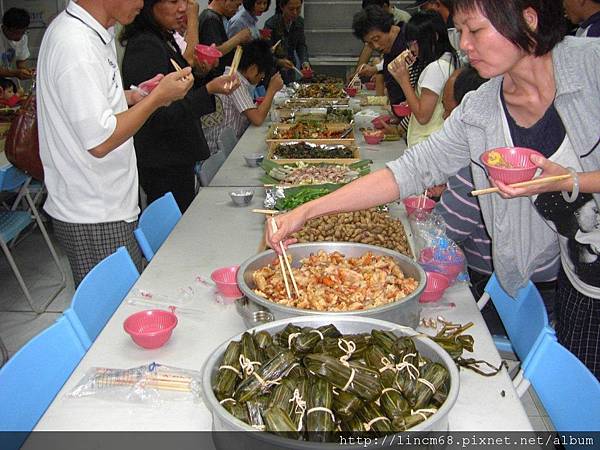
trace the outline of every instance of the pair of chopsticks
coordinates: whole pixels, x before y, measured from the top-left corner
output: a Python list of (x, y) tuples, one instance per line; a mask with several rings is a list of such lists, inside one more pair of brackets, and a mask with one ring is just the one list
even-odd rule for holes
[[(296, 281), (291, 268), (283, 242), (280, 241), (279, 243), (282, 254), (279, 254), (279, 261), (285, 286), (288, 299), (292, 300), (292, 297), (286, 273), (286, 267), (292, 282), (296, 296), (299, 298), (300, 296)], [(278, 230), (277, 225), (275, 219), (271, 216), (271, 228), (273, 233), (276, 233)]]
[(260, 209), (252, 209), (251, 211), (254, 213), (270, 215), (275, 215), (279, 213), (279, 211), (278, 210)]
[(271, 51), (271, 52), (275, 52), (276, 49), (280, 44), (282, 40), (281, 39), (279, 40), (272, 46)]
[[(426, 203), (427, 196), (428, 192), (428, 189), (426, 189), (424, 193), (419, 199), (418, 204), (419, 209), (421, 209), (425, 207)], [(421, 197), (423, 200), (423, 205), (421, 208)]]
[[(238, 45), (236, 48), (231, 67), (230, 66), (229, 74), (228, 74), (230, 77), (234, 75), (237, 71), (242, 54), (243, 50), (241, 46)], [(231, 82), (230, 82), (225, 85), (228, 90), (231, 86)]]
[[(514, 187), (526, 187), (536, 185), (544, 184), (553, 182), (560, 181), (570, 178), (572, 174), (566, 174), (564, 175), (553, 176), (542, 178), (538, 178), (533, 180), (511, 184), (507, 186)], [(476, 196), (499, 192), (499, 189), (496, 187), (477, 190), (471, 192), (471, 196)]]
[(364, 63), (360, 65), (355, 74), (348, 84), (347, 83), (347, 87), (351, 87), (352, 85), (356, 80), (358, 78), (361, 71), (364, 67), (365, 65)]
[[(170, 59), (171, 64), (172, 64), (176, 71), (180, 72), (183, 70), (181, 66), (179, 66), (179, 65), (174, 59)], [(182, 79), (187, 80), (188, 78), (188, 76), (187, 76)]]

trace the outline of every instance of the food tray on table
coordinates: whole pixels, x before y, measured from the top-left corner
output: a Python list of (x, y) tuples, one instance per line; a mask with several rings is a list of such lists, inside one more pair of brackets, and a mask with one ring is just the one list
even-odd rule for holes
[(270, 141), (266, 159), (279, 164), (287, 164), (300, 162), (342, 164), (349, 164), (360, 161), (360, 152), (354, 141), (340, 140), (311, 140), (307, 141), (290, 140), (286, 141)]
[(277, 141), (282, 142), (305, 140), (316, 143), (339, 143), (350, 144), (355, 142), (354, 129), (346, 137), (341, 138), (342, 134), (347, 131), (350, 125), (346, 123), (325, 123), (317, 121), (305, 121), (294, 124), (272, 124), (267, 133), (266, 141), (269, 142)]
[(312, 84), (308, 84), (300, 85), (294, 94), (294, 98), (302, 99), (323, 98), (347, 98), (347, 95), (343, 88), (343, 84), (321, 83), (316, 83)]
[(340, 107), (349, 105), (349, 98), (292, 98), (285, 100), (281, 106), (287, 108), (295, 109), (302, 108), (325, 107)]
[(354, 180), (370, 172), (371, 160), (363, 160), (353, 163), (349, 163), (345, 161), (341, 163), (319, 163), (300, 161), (285, 164), (281, 164), (272, 160), (264, 160), (261, 166), (265, 171), (265, 175), (260, 180), (267, 185), (275, 185), (285, 187), (315, 185), (326, 183), (336, 183), (345, 184)]

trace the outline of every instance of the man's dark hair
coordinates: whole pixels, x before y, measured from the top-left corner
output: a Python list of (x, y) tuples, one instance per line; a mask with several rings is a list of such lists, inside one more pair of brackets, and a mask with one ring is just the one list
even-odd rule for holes
[(238, 66), (240, 70), (245, 70), (255, 63), (257, 65), (259, 73), (269, 75), (273, 63), (273, 59), (269, 42), (262, 39), (257, 39), (242, 45), (243, 52)]
[(178, 47), (172, 35), (166, 31), (162, 29), (153, 16), (153, 7), (161, 0), (144, 0), (144, 5), (140, 13), (135, 17), (134, 21), (123, 28), (119, 36), (119, 41), (121, 45), (125, 47), (128, 40), (139, 34), (146, 31), (150, 31), (156, 34), (166, 41), (170, 41), (176, 49)]
[(382, 7), (391, 5), (390, 4), (390, 0), (362, 0), (362, 9), (364, 9), (369, 6), (374, 5)]
[(422, 64), (427, 65), (441, 57), (444, 53), (449, 52), (455, 57), (455, 51), (449, 41), (446, 26), (441, 16), (437, 12), (423, 11), (413, 15), (405, 27), (405, 37), (407, 42), (414, 41), (418, 42), (419, 52), (418, 58)]
[[(554, 0), (452, 0), (452, 10), (453, 16), (459, 11), (472, 11), (477, 10), (481, 11), (499, 33), (515, 45), (529, 54), (540, 56), (544, 55), (551, 51), (557, 43), (564, 38), (566, 31), (562, 1)], [(537, 30), (531, 30), (523, 17), (523, 11), (530, 7), (537, 13), (538, 21)]]
[(380, 31), (385, 33), (389, 32), (393, 24), (393, 17), (380, 6), (371, 5), (354, 15), (352, 26), (353, 33), (356, 37), (363, 41), (367, 34), (372, 31)]
[(17, 93), (17, 87), (15, 83), (10, 79), (2, 77), (0, 77), (0, 88), (5, 89), (10, 88), (12, 87), (15, 94)]
[(466, 66), (461, 69), (454, 82), (454, 90), (453, 95), (456, 102), (460, 104), (466, 93), (476, 90), (484, 83), (488, 81), (487, 79), (481, 77), (475, 69), (471, 66)]
[[(259, 0), (243, 0), (243, 2), (242, 2), (244, 7), (248, 12), (252, 13), (256, 3)], [(269, 9), (271, 2), (271, 0), (267, 0), (267, 4), (265, 12)]]
[(4, 14), (2, 19), (2, 23), (6, 28), (15, 29), (25, 29), (29, 27), (30, 23), (30, 17), (29, 13), (25, 10), (20, 8), (9, 8)]

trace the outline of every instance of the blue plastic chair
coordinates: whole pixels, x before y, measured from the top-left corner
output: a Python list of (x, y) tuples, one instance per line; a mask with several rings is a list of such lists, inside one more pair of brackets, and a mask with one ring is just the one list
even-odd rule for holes
[(90, 347), (139, 277), (139, 273), (126, 248), (121, 246), (116, 252), (102, 260), (82, 280), (75, 293), (70, 307), (64, 313), (77, 333), (86, 350)]
[(600, 431), (600, 382), (583, 363), (568, 350), (549, 335), (545, 335), (524, 370), (524, 377), (530, 381), (557, 431), (571, 432), (576, 431)]
[[(47, 307), (62, 290), (66, 285), (66, 276), (55, 249), (36, 208), (35, 204), (30, 195), (28, 187), (31, 180), (28, 176), (13, 166), (9, 164), (0, 168), (0, 191), (12, 191), (19, 190), (18, 197), (24, 198), (29, 206), (29, 211), (21, 211), (12, 209), (7, 211), (0, 211), (0, 245), (32, 310), (37, 313), (43, 313)], [(44, 301), (41, 308), (35, 308), (33, 299), (9, 248), (13, 245), (20, 234), (35, 220), (46, 243), (60, 275), (60, 281), (58, 285)]]
[[(494, 342), (499, 350), (507, 352), (513, 351), (521, 361), (521, 368), (524, 369), (529, 362), (528, 356), (532, 355), (544, 336), (548, 336), (552, 339), (556, 340), (555, 332), (549, 324), (546, 308), (537, 288), (529, 281), (526, 286), (520, 289), (515, 298), (508, 295), (500, 285), (494, 273), (485, 288), (485, 294), (478, 302), (479, 309), (483, 308), (489, 299), (491, 299), (498, 313), (507, 332), (508, 339), (494, 335)], [(522, 396), (528, 387), (528, 384), (522, 384), (522, 378), (523, 372), (521, 371), (514, 380), (519, 396)]]
[(137, 229), (133, 232), (146, 260), (150, 261), (178, 222), (182, 215), (178, 205), (171, 192), (168, 192), (162, 197), (151, 203), (142, 213), (139, 220)]
[[(0, 431), (23, 432), (28, 432), (32, 430), (85, 354), (85, 349), (75, 332), (65, 317), (61, 316), (56, 322), (33, 338), (12, 357), (0, 370)], [(18, 438), (25, 439), (27, 434), (11, 437)], [(2, 433), (4, 440), (12, 436)]]

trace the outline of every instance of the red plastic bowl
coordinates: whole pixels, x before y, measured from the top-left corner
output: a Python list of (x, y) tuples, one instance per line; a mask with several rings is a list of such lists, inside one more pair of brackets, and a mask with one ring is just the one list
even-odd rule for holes
[(242, 297), (242, 293), (239, 289), (236, 281), (236, 277), (239, 266), (238, 265), (217, 269), (211, 273), (211, 278), (216, 285), (218, 290), (223, 296), (228, 297), (237, 298)]
[(388, 115), (382, 115), (380, 116), (375, 118), (370, 122), (378, 129), (383, 129), (384, 127), (384, 123), (389, 124), (391, 119), (392, 118)]
[(459, 273), (463, 272), (465, 259), (464, 255), (460, 249), (457, 250), (459, 257), (457, 261), (451, 262), (438, 261), (434, 260), (434, 248), (428, 247), (421, 250), (419, 259), (419, 263), (434, 267), (439, 273), (447, 278), (449, 283), (453, 283)]
[(447, 277), (442, 274), (434, 272), (426, 272), (427, 280), (426, 286), (419, 300), (420, 303), (428, 303), (438, 301), (442, 296), (444, 292), (449, 286), (449, 281)]
[(259, 30), (260, 37), (263, 39), (270, 39), (272, 35), (272, 30), (268, 28), (264, 28)]
[(431, 199), (427, 197), (421, 196), (412, 196), (403, 199), (403, 203), (408, 215), (412, 214), (418, 210), (427, 212), (431, 212), (435, 206), (436, 202)]
[(195, 56), (200, 62), (204, 62), (210, 65), (214, 64), (218, 58), (223, 56), (221, 52), (213, 46), (209, 46), (201, 44), (197, 44), (195, 47)]
[(264, 98), (262, 95), (261, 97), (257, 97), (255, 100), (255, 102), (257, 106), (263, 103), (264, 99)]
[(374, 90), (376, 89), (376, 85), (374, 81), (368, 81), (370, 82), (365, 82), (364, 85), (365, 89), (370, 90)]
[(363, 136), (367, 144), (373, 145), (378, 144), (382, 141), (384, 137), (384, 133), (380, 131), (363, 131)]
[[(480, 158), (483, 163), (486, 167), (491, 177), (506, 184), (516, 183), (531, 180), (534, 176), (538, 168), (530, 160), (530, 155), (534, 155), (544, 156), (539, 152), (530, 148), (518, 147), (500, 147), (483, 152)], [(500, 153), (502, 157), (513, 168), (507, 168), (488, 165), (488, 155), (493, 151)]]
[(172, 313), (168, 311), (155, 309), (157, 310), (146, 310), (138, 312), (128, 317), (125, 321), (123, 326), (125, 331), (130, 334), (134, 342), (141, 347), (148, 349), (154, 349), (163, 346), (169, 339), (178, 322), (177, 317)]
[(347, 87), (343, 90), (347, 93), (348, 96), (353, 97), (357, 94), (358, 90), (357, 88), (353, 87)]
[(392, 107), (395, 114), (400, 117), (405, 117), (410, 115), (411, 114), (411, 110), (407, 103), (406, 102), (402, 102), (402, 103), (394, 105)]
[(313, 77), (314, 73), (312, 69), (302, 69), (301, 72), (304, 79), (310, 79)]

